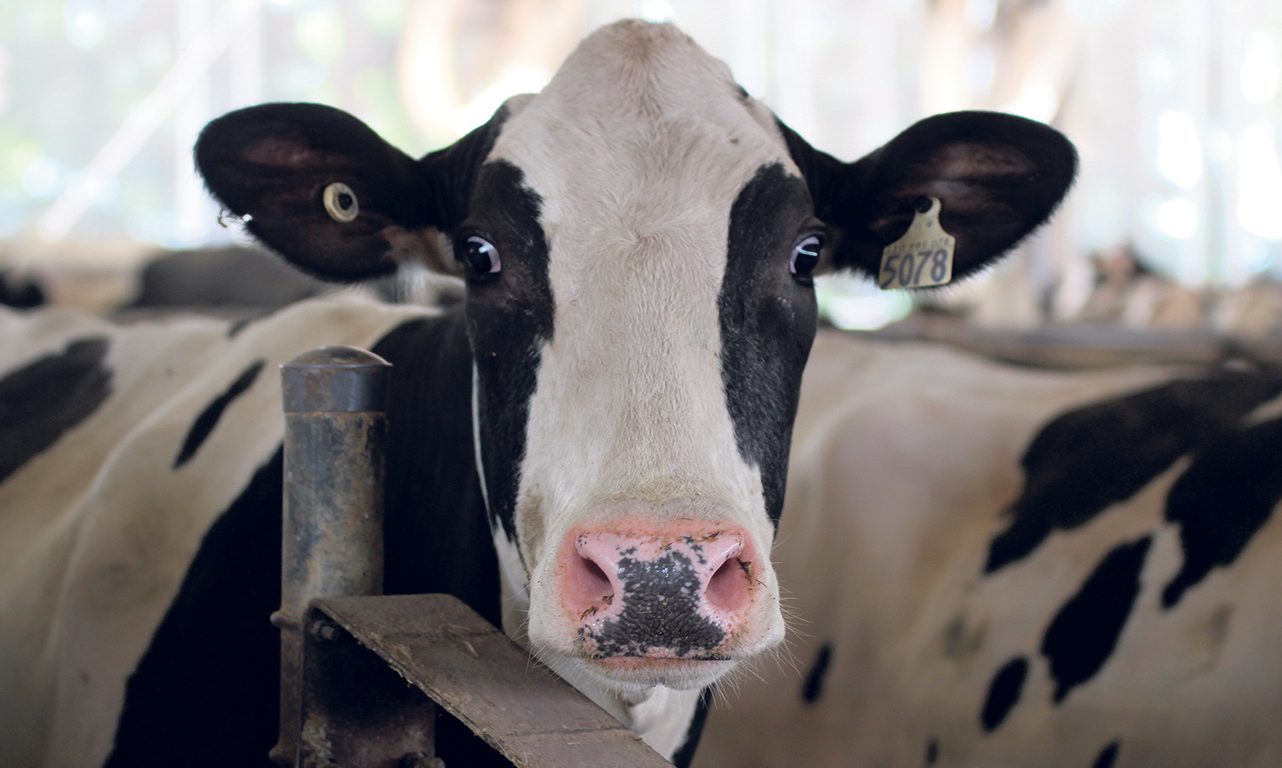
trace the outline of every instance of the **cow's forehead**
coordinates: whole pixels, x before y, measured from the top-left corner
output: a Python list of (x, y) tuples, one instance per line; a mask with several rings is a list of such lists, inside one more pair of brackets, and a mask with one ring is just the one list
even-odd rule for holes
[(681, 197), (723, 201), (726, 205), (761, 166), (777, 163), (798, 175), (770, 111), (740, 90), (727, 67), (674, 27), (627, 20), (602, 29), (582, 42), (542, 92), (517, 104), (488, 159), (508, 161), (522, 170), (526, 185), (545, 200), (544, 221), (557, 221), (561, 204), (572, 206), (563, 219), (579, 221), (577, 201), (617, 200), (619, 195)]

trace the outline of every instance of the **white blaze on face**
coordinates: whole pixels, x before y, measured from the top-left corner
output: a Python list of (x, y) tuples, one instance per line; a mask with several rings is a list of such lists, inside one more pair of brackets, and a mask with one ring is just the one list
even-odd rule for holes
[[(722, 378), (718, 298), (726, 267), (730, 210), (739, 192), (763, 164), (793, 167), (765, 109), (741, 99), (727, 69), (672, 27), (615, 25), (586, 40), (546, 89), (509, 120), (490, 157), (520, 167), (526, 185), (543, 200), (541, 222), (550, 253), (549, 279), (555, 304), (553, 340), (543, 346), (529, 413), (525, 458), (520, 467), (516, 514), (521, 550), (531, 571), (529, 630), (533, 643), (567, 651), (573, 635), (554, 608), (553, 551), (571, 529), (642, 508), (664, 515), (741, 526), (755, 539), (756, 552), (769, 553), (773, 532), (765, 510), (760, 470), (746, 463), (738, 451)], [(771, 595), (757, 624), (760, 636), (746, 653), (774, 644), (783, 635), (773, 571), (763, 561), (756, 573)]]

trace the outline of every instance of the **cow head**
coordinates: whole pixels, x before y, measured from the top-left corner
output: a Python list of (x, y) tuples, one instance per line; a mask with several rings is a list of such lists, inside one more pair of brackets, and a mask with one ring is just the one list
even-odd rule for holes
[[(272, 104), (236, 111), (209, 124), (197, 145), (197, 162), (212, 191), (258, 238), (307, 271), (333, 279), (359, 279), (391, 271), (402, 259), (419, 258), (467, 279), (465, 314), (472, 355), (476, 463), (511, 595), (528, 607), (528, 642), (557, 668), (618, 691), (707, 685), (740, 660), (777, 645), (785, 631), (769, 552), (783, 501), (791, 429), (803, 370), (816, 328), (813, 274), (838, 268), (876, 274), (882, 249), (902, 235), (923, 195), (942, 200), (942, 225), (957, 238), (954, 274), (962, 277), (989, 263), (1048, 217), (1072, 179), (1076, 159), (1070, 143), (1048, 127), (1001, 114), (961, 113), (925, 119), (858, 163), (843, 163), (815, 150), (737, 86), (728, 70), (672, 26), (622, 21), (587, 38), (540, 94), (512, 99), (490, 122), (449, 148), (412, 160), (344, 112), (316, 105)], [(448, 241), (453, 258), (439, 257), (438, 239)]]

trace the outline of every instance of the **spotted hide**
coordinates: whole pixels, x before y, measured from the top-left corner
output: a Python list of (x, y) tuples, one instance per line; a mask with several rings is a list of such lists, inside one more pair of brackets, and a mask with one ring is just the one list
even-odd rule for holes
[(4, 491), (5, 617), (19, 616), (0, 721), (0, 748), (48, 765), (261, 765), (275, 730), (274, 633), (265, 620), (275, 600), (280, 472), (270, 375), (284, 345), (274, 328), (296, 317), (308, 343), (365, 342), (393, 363), (386, 523), (385, 584), (390, 592), (448, 592), (461, 597), (680, 766), (687, 764), (698, 739), (710, 684), (779, 644), (786, 630), (770, 553), (783, 502), (793, 417), (817, 320), (812, 275), (831, 269), (877, 274), (882, 252), (934, 198), (955, 241), (954, 277), (981, 270), (1049, 217), (1073, 178), (1077, 158), (1069, 141), (1047, 126), (1001, 114), (966, 112), (923, 119), (859, 162), (845, 163), (813, 148), (735, 84), (727, 69), (672, 26), (624, 21), (586, 38), (541, 93), (512, 98), (484, 125), (450, 147), (413, 160), (350, 114), (316, 104), (267, 104), (235, 111), (208, 124), (195, 146), (196, 165), (214, 195), (256, 237), (302, 270), (337, 281), (376, 278), (410, 259), (465, 279), (466, 298), (447, 312), (391, 326), (383, 309), (348, 324), (307, 323), (298, 309), (239, 330), (202, 326), (207, 341), (239, 355), (164, 365), (162, 352), (177, 341), (120, 347), (112, 332), (63, 334), (4, 368), (14, 408), (26, 409), (3, 444), (18, 446)]
[(1215, 765), (1264, 768), (1282, 763), (1282, 734), (1273, 715), (1282, 709), (1282, 603), (1277, 600), (1277, 566), (1282, 550), (1282, 373), (1262, 368), (1199, 370), (1124, 369), (1074, 373), (1009, 368), (936, 348), (887, 346), (855, 338), (820, 335), (803, 384), (785, 512), (774, 553), (785, 602), (798, 615), (786, 665), (768, 664), (723, 690), (728, 703), (715, 707), (696, 766), (1041, 766), (1070, 768)]
[[(0, 377), (0, 723), (0, 766), (101, 765), (115, 749), (114, 765), (133, 765), (139, 756), (179, 755), (192, 748), (194, 718), (217, 716), (220, 730), (251, 728), (248, 718), (268, 716), (259, 738), (272, 726), (272, 628), (257, 626), (279, 598), (279, 452), (283, 431), (277, 366), (303, 351), (327, 344), (373, 346), (390, 330), (422, 314), (422, 310), (333, 302), (304, 304), (246, 326), (197, 319), (121, 327), (63, 310), (0, 314), (0, 345), (8, 362)], [(258, 519), (230, 519), (259, 478), (274, 473), (276, 482)], [(130, 719), (154, 715), (134, 708), (188, 711), (169, 720), (170, 731), (133, 732)], [(242, 701), (209, 682), (223, 675), (244, 694)], [(202, 569), (192, 559), (226, 558), (216, 568)], [(204, 600), (221, 587), (227, 588), (220, 600)], [(180, 594), (199, 604), (182, 607)], [(208, 755), (222, 757), (217, 747), (206, 746)]]

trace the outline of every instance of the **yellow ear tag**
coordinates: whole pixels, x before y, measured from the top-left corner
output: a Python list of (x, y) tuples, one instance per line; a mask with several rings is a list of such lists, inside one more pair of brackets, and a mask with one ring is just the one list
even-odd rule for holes
[(938, 218), (943, 205), (939, 199), (931, 197), (929, 210), (916, 212), (913, 220), (904, 235), (883, 250), (878, 280), (880, 289), (916, 288), (946, 285), (952, 280), (955, 238), (942, 229)]

